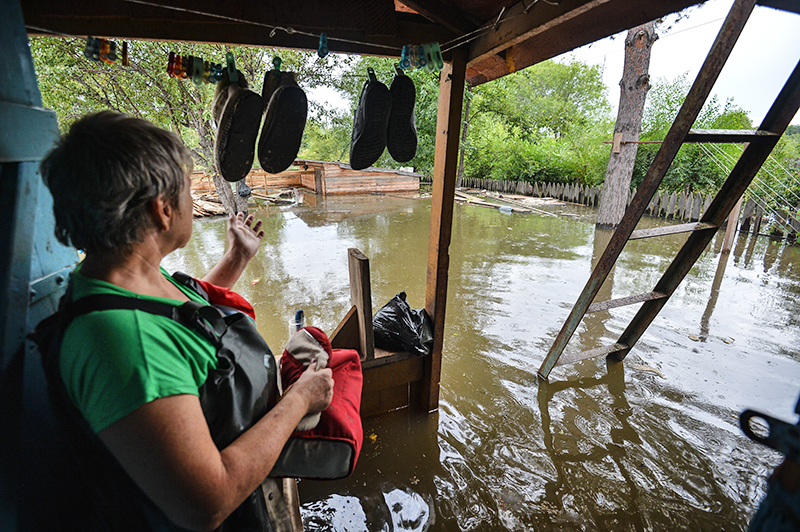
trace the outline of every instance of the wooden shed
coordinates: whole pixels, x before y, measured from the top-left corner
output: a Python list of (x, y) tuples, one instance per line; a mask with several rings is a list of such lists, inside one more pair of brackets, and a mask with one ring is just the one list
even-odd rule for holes
[[(411, 171), (369, 167), (363, 170), (353, 170), (349, 164), (338, 161), (332, 162), (308, 160), (298, 160), (294, 163), (303, 169), (301, 176), (301, 185), (325, 196), (332, 195), (383, 193), (395, 193), (418, 192), (422, 175)], [(309, 178), (313, 175), (313, 181)]]

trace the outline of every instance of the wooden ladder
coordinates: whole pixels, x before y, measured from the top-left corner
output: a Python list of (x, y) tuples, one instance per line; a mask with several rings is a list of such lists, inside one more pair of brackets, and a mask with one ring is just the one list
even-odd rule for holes
[[(794, 69), (757, 130), (690, 130), (697, 117), (745, 25), (756, 3), (797, 13), (800, 6), (783, 0), (736, 0), (733, 5), (698, 75), (643, 181), (537, 373), (542, 380), (547, 378), (553, 367), (603, 355), (619, 361), (625, 357), (669, 299), (728, 216), (755, 176), (800, 107), (800, 62)], [(663, 228), (634, 231), (682, 144), (687, 142), (748, 143), (718, 194), (698, 222)], [(595, 303), (594, 299), (628, 241), (633, 239), (653, 237), (684, 232), (691, 234), (651, 292)], [(588, 313), (641, 303), (641, 307), (618, 340), (613, 344), (562, 357), (562, 353), (584, 316)]]

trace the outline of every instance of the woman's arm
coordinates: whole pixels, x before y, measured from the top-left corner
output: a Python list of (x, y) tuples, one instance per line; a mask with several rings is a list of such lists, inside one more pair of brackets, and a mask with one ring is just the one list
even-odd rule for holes
[(253, 215), (249, 215), (245, 218), (243, 213), (229, 215), (226, 235), (227, 239), (227, 249), (221, 260), (208, 273), (203, 280), (219, 286), (230, 288), (234, 285), (249, 262), (255, 255), (264, 236), (264, 232), (261, 228), (263, 222), (259, 220), (253, 224), (254, 219)]
[(313, 362), (272, 410), (250, 429), (220, 452), (213, 442), (197, 396), (185, 394), (158, 399), (144, 405), (97, 434), (138, 486), (179, 526), (195, 530), (214, 530), (267, 477), (289, 436), (305, 414), (324, 410), (330, 403), (334, 391), (331, 369), (317, 370)]

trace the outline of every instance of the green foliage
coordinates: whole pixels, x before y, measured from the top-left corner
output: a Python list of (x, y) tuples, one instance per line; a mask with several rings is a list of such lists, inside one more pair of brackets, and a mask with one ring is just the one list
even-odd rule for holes
[(466, 163), (465, 174), (471, 177), (535, 181), (598, 183), (602, 181), (610, 150), (602, 141), (609, 135), (610, 122), (608, 117), (610, 109), (599, 69), (576, 61), (565, 63), (547, 61), (475, 88), (472, 95), (468, 134), (465, 145)]
[[(723, 162), (732, 157), (737, 157), (741, 150), (734, 145), (727, 144), (721, 145), (686, 144), (681, 147), (661, 184), (660, 190), (714, 193), (721, 187), (730, 169)], [(670, 81), (661, 78), (655, 82), (648, 94), (642, 125), (641, 140), (664, 140), (686, 97), (691, 85), (686, 73)], [(706, 102), (693, 126), (698, 129), (747, 129), (753, 127), (746, 112), (729, 99), (723, 104), (714, 96)], [(641, 144), (638, 150), (631, 186), (635, 188), (640, 185), (659, 148), (658, 144)]]
[(253, 90), (260, 92), (264, 74), (273, 68), (272, 60), (278, 54), (282, 60), (281, 70), (296, 72), (298, 81), (304, 87), (315, 86), (328, 78), (330, 70), (336, 66), (339, 56), (330, 56), (324, 60), (317, 59), (314, 53), (286, 50), (277, 51), (266, 48), (137, 41), (129, 42), (130, 66), (124, 68), (120, 62), (110, 65), (90, 61), (83, 57), (84, 42), (81, 38), (31, 38), (30, 44), (44, 104), (55, 111), (62, 131), (79, 117), (89, 112), (110, 109), (142, 117), (179, 134), (193, 153), (196, 166), (210, 172), (213, 168), (212, 146), (214, 134), (211, 113), (214, 86), (207, 84), (196, 86), (189, 80), (171, 78), (165, 73), (169, 51), (201, 57), (210, 61), (223, 63), (226, 52), (233, 51), (238, 69), (242, 72)]

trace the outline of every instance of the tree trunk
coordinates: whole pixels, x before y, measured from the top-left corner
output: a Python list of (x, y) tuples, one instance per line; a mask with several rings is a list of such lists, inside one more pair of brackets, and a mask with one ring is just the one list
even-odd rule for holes
[[(639, 140), (642, 119), (646, 95), (649, 89), (649, 67), (652, 45), (658, 37), (655, 32), (653, 21), (629, 30), (625, 43), (625, 61), (623, 75), (620, 85), (620, 98), (618, 114), (615, 129), (615, 141), (609, 161), (600, 200), (597, 222), (598, 226), (615, 228), (621, 221), (625, 211), (630, 190), (630, 184), (638, 146), (635, 142)], [(618, 146), (617, 141), (621, 138), (621, 142)]]
[(222, 178), (219, 174), (216, 173), (212, 175), (214, 183), (221, 202), (227, 213), (235, 213), (242, 212), (246, 215), (248, 211), (247, 206), (247, 198), (240, 197), (237, 192), (232, 189), (231, 183)]

